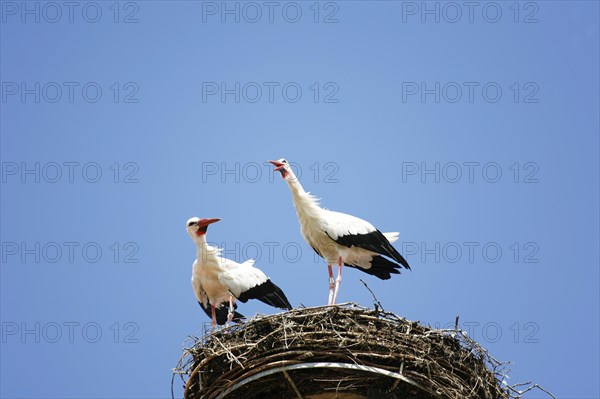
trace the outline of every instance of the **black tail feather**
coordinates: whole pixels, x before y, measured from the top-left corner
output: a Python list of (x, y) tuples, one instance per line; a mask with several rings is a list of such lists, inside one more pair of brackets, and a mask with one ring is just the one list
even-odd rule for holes
[(380, 239), (382, 248), (384, 249), (383, 255), (388, 256), (398, 262), (407, 269), (411, 271), (411, 269), (408, 263), (405, 259), (387, 239), (381, 232), (377, 230), (378, 235)]
[(392, 256), (391, 257), (398, 262), (407, 269), (411, 271), (411, 269), (408, 263), (402, 255), (390, 244), (388, 244), (389, 248), (388, 249)]
[(385, 236), (378, 229), (365, 234), (350, 234), (336, 238), (334, 241), (349, 248), (353, 246), (361, 248), (389, 257), (399, 263), (406, 268), (410, 270), (410, 266), (403, 256), (396, 250)]
[(277, 308), (291, 310), (292, 307), (284, 293), (281, 289), (270, 280), (268, 280), (264, 283), (256, 286), (247, 291), (243, 292), (238, 298), (240, 301), (245, 302), (250, 299), (257, 299), (264, 303)]
[[(215, 308), (215, 312), (216, 320), (218, 325), (222, 325), (226, 324), (229, 311), (229, 302), (224, 302)], [(207, 316), (212, 319), (212, 312), (210, 303), (207, 307), (203, 306), (201, 302), (198, 302), (200, 306)], [(239, 322), (246, 317), (236, 311), (234, 311), (233, 321)], [(234, 309), (237, 309), (237, 304), (234, 303)]]
[(373, 275), (383, 280), (391, 279), (391, 274), (400, 274), (400, 270), (396, 270), (402, 266), (397, 264), (382, 256), (377, 255), (373, 257), (371, 263), (371, 267), (367, 269), (355, 265), (345, 264), (347, 266), (351, 267), (356, 268), (368, 274)]

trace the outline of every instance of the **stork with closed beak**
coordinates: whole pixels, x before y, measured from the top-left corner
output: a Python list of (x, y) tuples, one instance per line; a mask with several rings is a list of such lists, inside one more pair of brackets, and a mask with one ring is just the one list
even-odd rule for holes
[(234, 310), (237, 308), (236, 299), (244, 303), (251, 299), (257, 299), (271, 306), (283, 309), (292, 310), (291, 305), (282, 290), (277, 286), (260, 270), (253, 266), (254, 260), (247, 260), (241, 264), (223, 257), (220, 249), (207, 244), (206, 237), (208, 226), (220, 220), (216, 218), (208, 219), (201, 219), (194, 217), (188, 220), (186, 225), (187, 231), (197, 247), (197, 257), (193, 264), (191, 283), (198, 302), (205, 313), (212, 318), (212, 326), (213, 330), (216, 324), (229, 326), (232, 321), (238, 321), (245, 317)]
[[(328, 305), (335, 304), (342, 279), (342, 269), (343, 265), (355, 268), (384, 280), (389, 279), (392, 274), (399, 274), (401, 266), (410, 270), (409, 264), (403, 257), (391, 244), (397, 240), (399, 233), (382, 233), (370, 223), (354, 216), (321, 208), (316, 198), (304, 190), (286, 159), (280, 159), (276, 161), (268, 161), (275, 166), (275, 171), (279, 171), (291, 190), (293, 202), (301, 227), (301, 232), (304, 239), (327, 263), (329, 275), (329, 294)], [(338, 264), (338, 275), (334, 281), (332, 264)]]

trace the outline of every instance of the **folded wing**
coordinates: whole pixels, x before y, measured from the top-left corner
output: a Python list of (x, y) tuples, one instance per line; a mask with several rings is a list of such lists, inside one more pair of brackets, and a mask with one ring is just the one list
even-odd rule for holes
[[(408, 263), (403, 257), (391, 244), (387, 237), (368, 222), (356, 217), (338, 212), (328, 211), (323, 226), (325, 233), (335, 242), (346, 247), (359, 247), (375, 253), (389, 257), (399, 263), (407, 269), (411, 269)], [(391, 233), (386, 233), (394, 242), (397, 238), (397, 234)]]
[(219, 275), (219, 281), (228, 287), (231, 293), (240, 301), (246, 302), (250, 299), (257, 299), (271, 306), (283, 309), (291, 310), (292, 307), (282, 290), (276, 285), (260, 270), (252, 266), (254, 261), (250, 260), (240, 264), (230, 260), (226, 270)]

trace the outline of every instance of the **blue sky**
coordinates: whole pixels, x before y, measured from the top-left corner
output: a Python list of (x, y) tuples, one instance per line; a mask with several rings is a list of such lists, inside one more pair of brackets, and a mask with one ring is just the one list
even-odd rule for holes
[[(264, 162), (283, 157), (294, 163), (304, 187), (322, 199), (323, 206), (367, 219), (383, 231), (400, 231), (398, 247), (414, 269), (384, 282), (354, 270), (346, 270), (339, 299), (371, 306), (371, 296), (358, 280), (363, 278), (389, 311), (436, 326), (446, 326), (460, 314), (461, 326), (500, 360), (512, 361), (510, 382), (536, 381), (561, 398), (598, 398), (599, 348), (599, 7), (597, 1), (475, 2), (471, 8), (461, 3), (383, 1), (313, 2), (236, 2), (77, 2), (72, 7), (59, 3), (1, 1), (0, 5), (1, 169), (0, 396), (4, 398), (162, 398), (170, 396), (170, 377), (187, 336), (197, 334), (208, 320), (196, 304), (189, 281), (195, 249), (184, 228), (190, 216), (223, 218), (209, 229), (208, 240), (225, 247), (226, 255), (240, 261), (250, 256), (286, 293), (293, 305), (324, 305), (327, 300), (327, 269), (302, 240), (287, 186)], [(247, 316), (274, 311), (261, 303), (247, 303), (238, 309)]]

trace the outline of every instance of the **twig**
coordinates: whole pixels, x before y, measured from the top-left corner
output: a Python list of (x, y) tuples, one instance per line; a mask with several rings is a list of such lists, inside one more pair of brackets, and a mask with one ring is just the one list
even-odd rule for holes
[(289, 349), (287, 338), (286, 322), (283, 312), (282, 314), (282, 323), (284, 335), (284, 341), (286, 350), (287, 349)]
[(374, 302), (377, 305), (381, 308), (381, 310), (385, 312), (385, 310), (381, 303), (377, 298), (374, 293), (368, 286), (364, 280), (360, 279), (361, 282), (367, 289), (371, 294), (373, 296)]
[(520, 395), (515, 398), (520, 398), (526, 393), (533, 390), (534, 389), (538, 389), (549, 395), (552, 399), (557, 399), (557, 397), (555, 396), (550, 392), (539, 385), (538, 384), (534, 384), (523, 390), (517, 390), (516, 387), (532, 384), (529, 381), (528, 383), (524, 383), (516, 384), (512, 386), (509, 386), (508, 389), (514, 392), (518, 395)]
[(212, 338), (218, 342), (219, 344), (224, 350), (235, 362), (239, 364), (242, 369), (245, 369), (244, 365), (240, 362), (236, 356), (220, 341), (216, 335), (215, 334)]

